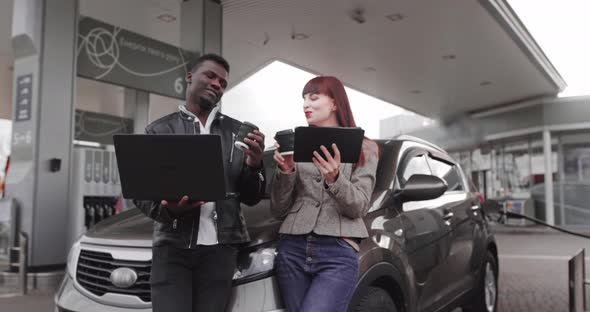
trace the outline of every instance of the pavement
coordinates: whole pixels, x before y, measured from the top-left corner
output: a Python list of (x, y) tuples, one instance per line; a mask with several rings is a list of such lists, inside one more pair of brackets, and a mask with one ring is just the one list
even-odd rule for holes
[[(30, 290), (26, 296), (19, 295), (12, 282), (8, 282), (4, 280), (0, 280), (0, 312), (42, 312), (46, 311), (50, 312), (54, 311), (53, 297), (56, 290), (51, 289), (41, 290), (36, 289)], [(0, 272), (4, 272), (8, 270), (8, 264), (4, 262), (0, 262)]]
[[(587, 249), (590, 256), (590, 239), (569, 235), (541, 226), (508, 226), (495, 224), (493, 228), (498, 242), (500, 271), (498, 305), (498, 312), (568, 312), (568, 260), (582, 248)], [(32, 291), (29, 295), (22, 297), (0, 297), (0, 312), (54, 311), (52, 292), (46, 292)], [(574, 228), (567, 228), (580, 233), (590, 234), (590, 229)], [(586, 264), (590, 266), (590, 257), (586, 257)], [(590, 278), (590, 270), (587, 270), (586, 279)]]
[[(565, 234), (546, 227), (534, 226), (521, 227), (496, 225), (494, 228), (498, 244), (500, 271), (498, 312), (526, 312), (530, 311), (541, 312), (564, 312), (569, 311), (568, 278), (568, 260), (583, 248), (590, 252), (590, 239)], [(579, 233), (588, 234), (589, 229), (567, 228)], [(586, 265), (590, 265), (590, 258), (586, 257)], [(585, 279), (589, 278), (588, 272)]]
[(26, 296), (6, 296), (4, 297), (0, 296), (0, 311), (5, 312), (54, 312), (53, 294), (51, 293), (33, 291)]

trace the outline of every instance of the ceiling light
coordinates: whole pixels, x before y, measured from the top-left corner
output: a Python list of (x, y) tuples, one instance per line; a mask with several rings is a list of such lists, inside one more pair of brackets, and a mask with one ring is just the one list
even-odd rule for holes
[(452, 54), (447, 54), (449, 55), (444, 55), (442, 56), (443, 60), (454, 60), (456, 59), (456, 55)]
[(96, 142), (87, 141), (79, 140), (73, 140), (73, 144), (75, 145), (91, 147), (101, 147), (101, 144)]
[(488, 81), (482, 81), (481, 83), (480, 81), (480, 86), (487, 86), (492, 85), (492, 82)]
[(166, 13), (159, 15), (157, 17), (158, 20), (168, 23), (172, 22), (176, 20), (176, 17), (170, 14)]
[(386, 18), (394, 22), (401, 21), (403, 18), (404, 20), (404, 15), (398, 13), (394, 13), (394, 14), (387, 15)]
[(304, 40), (309, 38), (310, 37), (306, 34), (302, 33), (293, 33), (291, 37), (294, 40)]

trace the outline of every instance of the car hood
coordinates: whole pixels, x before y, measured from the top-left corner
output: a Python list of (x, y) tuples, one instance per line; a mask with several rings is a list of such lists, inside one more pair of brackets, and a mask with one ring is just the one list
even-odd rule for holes
[[(86, 243), (105, 245), (145, 247), (152, 247), (153, 223), (154, 221), (146, 216), (138, 209), (134, 208), (120, 213), (114, 216), (100, 222), (84, 234), (81, 242)], [(274, 219), (270, 212), (270, 201), (266, 199), (254, 206), (250, 206), (242, 205), (242, 209), (250, 235), (251, 241), (247, 246), (253, 246), (261, 244), (277, 239), (281, 221)]]

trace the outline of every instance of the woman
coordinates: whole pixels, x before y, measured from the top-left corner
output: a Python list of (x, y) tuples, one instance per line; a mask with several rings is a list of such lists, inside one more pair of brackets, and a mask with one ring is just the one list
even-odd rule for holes
[[(368, 233), (362, 218), (367, 212), (374, 185), (378, 158), (378, 148), (375, 142), (365, 139), (363, 143), (359, 162), (355, 164), (341, 164), (338, 147), (334, 144), (330, 147), (323, 147), (314, 153), (313, 163), (294, 163), (292, 155), (281, 155), (275, 150), (274, 158), (278, 166), (271, 195), (271, 204), (273, 215), (284, 220), (279, 231), (281, 235), (276, 262), (279, 286), (288, 312), (323, 311), (345, 311), (356, 283), (358, 271), (358, 252), (360, 239), (367, 237)], [(321, 76), (311, 79), (305, 86), (302, 93), (304, 99), (303, 108), (309, 126), (326, 127), (356, 127), (347, 96), (342, 83), (334, 77)], [(333, 158), (327, 148), (333, 149)]]

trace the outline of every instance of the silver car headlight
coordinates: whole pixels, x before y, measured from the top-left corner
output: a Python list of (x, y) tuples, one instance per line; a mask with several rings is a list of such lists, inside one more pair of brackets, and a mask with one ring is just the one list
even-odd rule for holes
[(67, 259), (67, 272), (71, 278), (75, 280), (76, 274), (76, 270), (81, 247), (79, 238), (72, 246), (69, 252)]
[(237, 267), (233, 277), (234, 285), (238, 285), (265, 278), (273, 274), (274, 262), (276, 255), (276, 246), (278, 242), (272, 242), (266, 244), (260, 245), (253, 248), (247, 248), (239, 253), (237, 263)]

